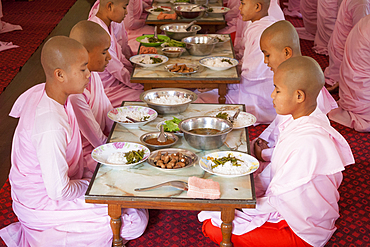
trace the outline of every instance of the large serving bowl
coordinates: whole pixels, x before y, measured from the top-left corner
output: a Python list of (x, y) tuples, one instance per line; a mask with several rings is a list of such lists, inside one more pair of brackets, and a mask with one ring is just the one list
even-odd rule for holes
[[(197, 99), (197, 95), (193, 92), (189, 90), (178, 88), (160, 88), (156, 89), (153, 89), (143, 92), (140, 96), (141, 101), (145, 102), (150, 108), (155, 109), (158, 113), (165, 114), (180, 113), (184, 111), (188, 108), (189, 104), (193, 102)], [(182, 100), (183, 99), (188, 99), (188, 102), (184, 103), (177, 104), (165, 103), (156, 103), (152, 102), (158, 98), (163, 98), (165, 97), (177, 97)]]
[(175, 7), (174, 9), (177, 15), (181, 17), (181, 18), (190, 19), (201, 18), (205, 13), (207, 9), (206, 7), (201, 6), (193, 4), (183, 4), (185, 5), (180, 5)]
[(197, 32), (201, 30), (201, 27), (198, 25), (194, 25), (192, 26), (190, 31), (188, 31), (184, 30), (188, 24), (189, 23), (174, 23), (170, 24), (163, 25), (159, 28), (165, 33), (165, 35), (171, 38), (179, 41), (184, 38), (186, 37), (193, 36), (197, 34)]
[(148, 143), (148, 140), (159, 137), (160, 132), (151, 132), (144, 134), (140, 137), (140, 141), (145, 145), (151, 149), (167, 148), (172, 146), (176, 144), (179, 139), (175, 134), (166, 132), (165, 134), (169, 143), (163, 142), (165, 143)]
[[(222, 146), (225, 140), (228, 133), (231, 132), (233, 127), (231, 122), (220, 118), (203, 116), (204, 117), (195, 117), (186, 119), (181, 121), (178, 126), (180, 130), (184, 133), (184, 137), (188, 144), (193, 147), (197, 149), (207, 150), (216, 149)], [(215, 131), (216, 133), (205, 134), (198, 130), (206, 130), (209, 132)], [(198, 131), (200, 132), (193, 132)]]
[(218, 42), (218, 39), (212, 37), (200, 35), (196, 35), (196, 36), (187, 37), (182, 39), (182, 42), (184, 42), (186, 46), (187, 51), (192, 55), (199, 56), (203, 56), (210, 55), (213, 51), (215, 47)]

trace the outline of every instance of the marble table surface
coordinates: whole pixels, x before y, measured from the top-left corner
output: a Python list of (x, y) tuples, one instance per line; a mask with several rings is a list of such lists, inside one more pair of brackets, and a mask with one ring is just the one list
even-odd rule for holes
[[(95, 173), (89, 188), (85, 196), (85, 199), (101, 197), (108, 197), (110, 201), (115, 198), (118, 200), (134, 200), (138, 201), (151, 199), (152, 200), (175, 200), (186, 201), (190, 200), (205, 201), (208, 203), (214, 203), (222, 201), (224, 203), (235, 203), (235, 201), (243, 201), (243, 203), (255, 204), (254, 183), (251, 175), (232, 178), (226, 178), (208, 173), (201, 169), (198, 163), (186, 168), (175, 170), (164, 170), (151, 166), (146, 161), (130, 168), (125, 168), (114, 166), (100, 165)], [(161, 121), (170, 119), (174, 116), (181, 119), (197, 116), (201, 116), (213, 111), (235, 110), (239, 108), (243, 110), (243, 105), (198, 104), (197, 104), (191, 104), (185, 112), (179, 114), (159, 115), (157, 119), (137, 129), (127, 129), (118, 124), (114, 125), (109, 142), (131, 142), (140, 143), (140, 136), (148, 132), (158, 132), (157, 125)], [(173, 180), (187, 181), (192, 176), (209, 179), (220, 183), (221, 193), (221, 198), (217, 200), (191, 199), (187, 197), (186, 191), (180, 190), (170, 187), (163, 187), (156, 189), (140, 192), (133, 191), (135, 188), (146, 187)], [(236, 150), (243, 152), (249, 152), (248, 134), (247, 129), (238, 129), (229, 133), (223, 146), (216, 150), (199, 150), (190, 146), (182, 136), (177, 144), (173, 147), (186, 149), (192, 151), (200, 158), (209, 153), (221, 150), (222, 151)], [(147, 105), (142, 102), (125, 102), (125, 105)]]

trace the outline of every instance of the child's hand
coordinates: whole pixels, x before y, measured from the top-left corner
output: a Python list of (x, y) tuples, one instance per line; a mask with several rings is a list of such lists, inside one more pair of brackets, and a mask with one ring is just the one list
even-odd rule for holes
[(269, 148), (270, 147), (267, 144), (269, 143), (264, 140), (260, 138), (258, 138), (254, 144), (254, 152), (257, 159), (261, 161), (264, 161), (262, 157), (262, 150), (265, 149)]

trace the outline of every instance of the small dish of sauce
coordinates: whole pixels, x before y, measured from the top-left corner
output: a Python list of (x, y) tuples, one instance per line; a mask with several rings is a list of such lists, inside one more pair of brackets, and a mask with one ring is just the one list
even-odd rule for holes
[(167, 139), (165, 142), (160, 142), (156, 139), (158, 138), (151, 138), (144, 141), (147, 142), (145, 143), (152, 145), (168, 145), (174, 143), (175, 140), (168, 138)]

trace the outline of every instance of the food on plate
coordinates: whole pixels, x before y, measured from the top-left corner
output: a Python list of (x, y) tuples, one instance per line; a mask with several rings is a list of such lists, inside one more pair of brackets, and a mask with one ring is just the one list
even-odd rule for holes
[(128, 117), (137, 121), (146, 121), (150, 119), (150, 115), (148, 115), (140, 111), (134, 111), (126, 110), (122, 110), (115, 115), (115, 121), (121, 122), (124, 123), (130, 123), (134, 122), (126, 117)]
[(212, 171), (219, 174), (230, 175), (237, 175), (249, 173), (249, 172), (259, 167), (255, 164), (249, 165), (248, 160), (244, 160), (243, 156), (238, 157), (238, 158), (233, 155), (234, 154), (229, 153), (228, 155), (220, 158), (216, 158), (208, 156), (207, 159), (211, 163), (211, 167)]
[(194, 6), (190, 6), (188, 7), (183, 7), (179, 10), (181, 11), (185, 11), (198, 12), (203, 10), (204, 9), (200, 6), (192, 7)]
[(185, 64), (179, 65), (176, 63), (173, 67), (168, 70), (172, 72), (183, 73), (187, 73), (194, 72), (194, 69), (186, 66)]
[(165, 31), (178, 32), (187, 32), (187, 30), (183, 27), (178, 28), (178, 29), (171, 27), (169, 28)]
[(213, 12), (213, 8), (210, 8), (206, 11), (210, 12)]
[[(162, 11), (166, 11), (165, 9), (158, 7), (158, 8), (155, 8), (150, 11), (154, 11), (154, 12), (162, 12)], [(168, 11), (168, 10), (167, 11)]]
[(168, 47), (168, 46), (171, 47), (185, 47), (185, 43), (180, 41), (177, 41), (173, 39), (172, 39), (168, 42), (163, 43), (163, 46)]
[(189, 164), (189, 161), (186, 156), (179, 152), (170, 154), (167, 151), (165, 154), (161, 154), (163, 153), (159, 151), (157, 155), (158, 156), (155, 156), (153, 160), (155, 165), (161, 168), (166, 169), (175, 169), (184, 167)]
[(176, 3), (181, 2), (185, 2), (189, 3), (191, 1), (189, 0), (175, 0), (174, 2)]
[(146, 37), (140, 41), (142, 42), (140, 43), (157, 43), (164, 42), (164, 40), (162, 39), (151, 37)]
[(181, 121), (182, 120), (175, 117), (174, 116), (172, 120), (166, 120), (163, 126), (164, 127), (164, 131), (169, 132), (180, 132), (180, 130), (178, 126), (178, 125)]
[(220, 112), (215, 116), (222, 119), (228, 120), (228, 113), (224, 112)]
[(151, 64), (162, 63), (163, 61), (162, 59), (158, 57), (153, 57), (148, 56), (144, 57), (141, 61), (140, 59), (139, 63), (147, 64)]
[(143, 150), (136, 150), (138, 151), (133, 150), (125, 153), (123, 152), (116, 152), (110, 155), (107, 160), (109, 163), (120, 164), (131, 164), (136, 163), (143, 159), (145, 151)]
[(164, 96), (162, 96), (155, 98), (151, 99), (150, 102), (158, 104), (170, 105), (179, 104), (183, 104), (191, 101), (191, 99), (182, 97), (174, 96), (170, 95), (166, 96), (168, 95)]
[(238, 163), (238, 161), (243, 162), (242, 160), (238, 159), (235, 157), (231, 155), (231, 153), (228, 154), (228, 155), (221, 158), (207, 157), (207, 160), (210, 160), (215, 164), (210, 167), (213, 169), (220, 165), (222, 166), (226, 164), (226, 162), (230, 162), (232, 166), (240, 166), (242, 165)]
[(233, 64), (230, 60), (225, 58), (215, 57), (214, 59), (210, 59), (205, 61), (204, 64), (205, 65), (213, 67), (228, 67), (233, 66)]
[(156, 54), (158, 53), (156, 48), (154, 47), (149, 47), (141, 46), (139, 52), (139, 54)]

